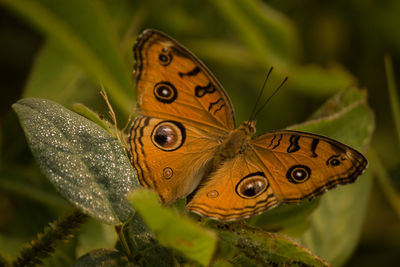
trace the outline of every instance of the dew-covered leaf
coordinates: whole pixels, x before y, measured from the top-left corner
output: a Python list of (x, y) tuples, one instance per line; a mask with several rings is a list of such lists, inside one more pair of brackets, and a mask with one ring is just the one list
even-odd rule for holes
[(19, 100), (13, 107), (18, 115), (32, 151), (42, 170), (61, 194), (68, 200), (89, 215), (109, 224), (116, 224), (126, 220), (132, 215), (133, 210), (125, 198), (125, 194), (138, 186), (136, 174), (129, 161), (124, 150), (118, 142), (103, 129), (94, 123), (52, 101), (41, 99), (32, 98)]
[(136, 266), (132, 263), (129, 263), (128, 258), (120, 252), (116, 250), (112, 249), (98, 249), (90, 252), (84, 255), (77, 260), (73, 266), (76, 267), (80, 267), (113, 266), (117, 267), (118, 266), (125, 267), (132, 266)]

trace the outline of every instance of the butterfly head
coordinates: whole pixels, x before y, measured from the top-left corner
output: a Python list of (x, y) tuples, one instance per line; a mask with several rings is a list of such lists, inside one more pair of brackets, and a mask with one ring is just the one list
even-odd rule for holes
[(254, 134), (255, 134), (256, 130), (255, 124), (256, 126), (256, 122), (255, 120), (251, 120), (249, 121), (245, 121), (240, 124), (239, 129), (240, 129), (245, 132), (246, 135), (250, 137)]

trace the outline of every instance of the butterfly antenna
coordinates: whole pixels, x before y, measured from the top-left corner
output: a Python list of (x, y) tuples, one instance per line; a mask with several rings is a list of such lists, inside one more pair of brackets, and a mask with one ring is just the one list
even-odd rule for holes
[(255, 118), (255, 114), (257, 106), (261, 98), (265, 88), (267, 81), (268, 80), (271, 73), (273, 69), (273, 67), (271, 66), (265, 79), (262, 87), (260, 91), (257, 99), (253, 109), (251, 113), (249, 121), (251, 121)]
[(255, 113), (253, 118), (251, 119), (255, 119), (256, 117), (260, 112), (267, 104), (272, 98), (281, 88), (286, 82), (288, 79), (288, 77), (285, 77), (283, 81), (281, 83), (275, 90), (271, 96), (269, 97), (268, 98), (256, 113)]

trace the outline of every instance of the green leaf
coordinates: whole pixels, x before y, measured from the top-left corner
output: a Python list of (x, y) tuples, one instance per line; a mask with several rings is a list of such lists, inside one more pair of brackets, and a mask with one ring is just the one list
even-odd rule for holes
[[(351, 185), (341, 186), (328, 192), (321, 196), (319, 205), (311, 216), (311, 226), (303, 235), (301, 239), (302, 243), (316, 254), (322, 257), (334, 265), (340, 266), (346, 261), (353, 251), (357, 243), (360, 236), (367, 206), (371, 184), (371, 179), (367, 173), (359, 178), (355, 183)], [(313, 119), (302, 124), (291, 127), (293, 129), (305, 131), (323, 135), (333, 138), (353, 147), (357, 149), (362, 149), (370, 140), (374, 126), (373, 114), (366, 103), (366, 96), (365, 92), (353, 88), (341, 92), (328, 101), (324, 106), (313, 115)]]
[(138, 259), (137, 262), (140, 266), (163, 266), (167, 267), (174, 266), (178, 266), (177, 261), (173, 252), (172, 249), (162, 246), (157, 240), (154, 234), (148, 228), (143, 220), (136, 212), (134, 216), (125, 229), (127, 228), (128, 243), (132, 249), (132, 258)]
[(281, 234), (267, 232), (241, 224), (231, 224), (231, 225), (212, 222), (219, 229), (219, 236), (221, 241), (224, 246), (234, 246), (240, 253), (235, 253), (229, 261), (240, 266), (291, 266), (295, 265), (302, 266), (327, 266), (326, 262), (311, 253), (305, 248), (300, 245), (295, 241)]
[(106, 224), (98, 220), (92, 219), (94, 218), (89, 218), (85, 224), (81, 226), (79, 230), (79, 234), (77, 237), (78, 241), (75, 247), (75, 256), (81, 256), (87, 253), (96, 249), (105, 248), (115, 248), (115, 244), (118, 242), (118, 237), (115, 233), (115, 226)]
[(334, 93), (355, 83), (355, 78), (347, 71), (342, 67), (335, 65), (329, 68), (323, 68), (317, 65), (298, 65), (292, 67), (290, 71), (289, 77), (289, 81), (293, 88), (300, 93), (311, 97), (326, 96), (332, 95)]
[(286, 234), (293, 237), (298, 237), (308, 228), (310, 223), (309, 218), (310, 214), (315, 210), (318, 205), (318, 200), (316, 199), (310, 201), (307, 199), (300, 204), (296, 205), (292, 205), (282, 204), (266, 212), (251, 219), (251, 226), (257, 226), (268, 231), (278, 231)]
[(13, 107), (18, 115), (31, 149), (42, 170), (62, 195), (89, 215), (109, 224), (116, 224), (126, 220), (131, 216), (133, 210), (125, 198), (125, 193), (138, 186), (135, 173), (123, 149), (118, 142), (99, 126), (77, 114), (49, 100), (31, 98), (18, 101)]
[(342, 142), (356, 149), (361, 149), (369, 143), (374, 127), (374, 118), (372, 112), (366, 102), (366, 92), (354, 88), (342, 91), (329, 100), (318, 110), (313, 115), (310, 120), (300, 124), (289, 127), (291, 129), (309, 132), (324, 135)]
[(90, 252), (84, 255), (77, 260), (73, 266), (76, 267), (100, 266), (122, 266), (120, 267), (129, 266), (136, 266), (128, 261), (127, 257), (117, 250), (113, 249), (98, 249)]
[(360, 237), (367, 208), (372, 181), (368, 170), (358, 180), (355, 184), (343, 186), (328, 192), (322, 197), (319, 205), (315, 212), (311, 215), (311, 227), (302, 235), (301, 242), (314, 253), (322, 257), (334, 266), (339, 266), (343, 265), (353, 252), (358, 242)]
[(319, 122), (318, 119), (321, 121), (330, 121), (330, 117), (337, 117), (339, 113), (347, 112), (351, 109), (357, 106), (365, 105), (366, 99), (366, 90), (361, 90), (354, 88), (350, 88), (346, 90), (343, 90), (330, 98), (317, 110), (312, 115), (304, 124), (314, 124)]
[(209, 230), (202, 228), (187, 218), (182, 217), (171, 209), (165, 208), (160, 205), (156, 194), (147, 190), (135, 190), (128, 197), (132, 204), (143, 219), (151, 231), (156, 235), (157, 239), (162, 245), (173, 248), (179, 251), (188, 258), (200, 263), (203, 265), (208, 265), (215, 250), (217, 240), (215, 234)]
[(65, 1), (61, 5), (59, 2), (50, 0), (39, 0), (35, 1), (23, 0), (4, 0), (2, 3), (25, 18), (34, 26), (43, 32), (55, 42), (59, 48), (61, 53), (64, 53), (80, 63), (83, 68), (97, 80), (103, 82), (108, 91), (111, 98), (123, 109), (129, 113), (133, 105), (131, 101), (132, 98), (130, 72), (124, 64), (118, 45), (117, 37), (113, 32), (111, 26), (112, 22), (109, 17), (105, 8), (100, 1), (78, 0)]
[(213, 267), (232, 267), (236, 265), (232, 265), (234, 264), (226, 260), (218, 259), (214, 261), (213, 261), (211, 265)]

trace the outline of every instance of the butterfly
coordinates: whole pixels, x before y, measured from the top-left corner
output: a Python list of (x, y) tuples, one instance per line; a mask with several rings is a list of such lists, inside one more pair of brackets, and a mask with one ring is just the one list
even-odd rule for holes
[(253, 137), (256, 130), (254, 121), (244, 121), (236, 128), (234, 109), (226, 92), (206, 66), (189, 51), (176, 41), (159, 31), (150, 29), (143, 32), (138, 38), (134, 46), (135, 65), (134, 70), (137, 92), (137, 102), (139, 113), (131, 127), (129, 137), (131, 161), (137, 172), (140, 184), (157, 192), (161, 201), (165, 204), (169, 204), (181, 198), (187, 197), (186, 210), (219, 220), (230, 220), (246, 218), (270, 209), (280, 203), (297, 203), (306, 198), (310, 199), (337, 185), (354, 182), (367, 166), (367, 161), (361, 153), (339, 142), (323, 136), (298, 131), (278, 130)]

